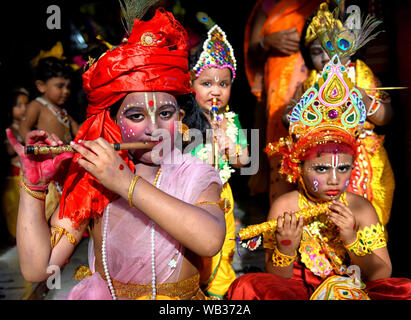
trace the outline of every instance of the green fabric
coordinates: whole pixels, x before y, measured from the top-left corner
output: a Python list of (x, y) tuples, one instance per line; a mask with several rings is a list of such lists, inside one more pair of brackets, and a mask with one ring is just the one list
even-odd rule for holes
[(239, 130), (239, 132), (237, 136), (237, 145), (240, 145), (240, 148), (243, 149), (247, 147), (248, 146), (247, 139), (243, 132), (242, 127), (239, 120), (238, 114), (236, 114), (234, 118), (234, 123), (237, 127)]
[[(234, 119), (234, 123), (237, 127), (239, 129), (237, 137), (236, 145), (239, 145), (241, 149), (245, 149), (248, 145), (246, 137), (243, 131), (242, 132), (242, 127), (238, 118), (238, 114), (235, 114)], [(191, 154), (197, 157), (200, 150), (204, 148), (205, 146), (204, 144), (200, 144), (194, 148), (191, 152)], [(219, 157), (219, 168), (221, 169), (223, 168), (225, 163), (229, 164), (227, 160), (223, 161), (223, 157)]]

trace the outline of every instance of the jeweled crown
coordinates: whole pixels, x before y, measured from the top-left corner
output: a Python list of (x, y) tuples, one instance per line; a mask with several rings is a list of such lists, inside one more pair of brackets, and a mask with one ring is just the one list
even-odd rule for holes
[(330, 143), (343, 143), (351, 146), (353, 150), (357, 150), (357, 138), (366, 118), (366, 109), (360, 92), (356, 89), (348, 76), (346, 67), (340, 63), (340, 58), (336, 55), (324, 66), (321, 76), (313, 86), (307, 90), (292, 110), (289, 117), (290, 122), (288, 138), (281, 138), (277, 143), (268, 143), (266, 153), (270, 156), (278, 154), (282, 154), (282, 164), (279, 173), (286, 174), (288, 182), (295, 182), (301, 175), (301, 169), (299, 165), (304, 158), (307, 151), (316, 145)]
[(218, 25), (214, 25), (208, 32), (208, 36), (206, 40), (203, 45), (203, 50), (198, 61), (192, 70), (194, 71), (196, 77), (198, 77), (205, 68), (230, 68), (233, 74), (233, 79), (235, 78), (236, 72), (236, 61), (234, 55), (233, 49), (231, 45), (228, 41), (224, 32)]
[(354, 137), (358, 136), (360, 127), (365, 123), (366, 115), (366, 109), (362, 99), (361, 93), (356, 89), (348, 76), (347, 69), (340, 61), (337, 54), (324, 66), (321, 76), (313, 86), (306, 91), (299, 101), (294, 107), (290, 115), (290, 123), (289, 132), (294, 140), (298, 140), (312, 131), (317, 130), (324, 130), (331, 129), (345, 132)]

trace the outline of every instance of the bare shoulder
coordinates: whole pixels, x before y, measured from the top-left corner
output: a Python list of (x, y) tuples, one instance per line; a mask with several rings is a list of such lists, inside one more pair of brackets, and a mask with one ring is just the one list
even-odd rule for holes
[(281, 215), (285, 212), (298, 211), (299, 209), (298, 203), (299, 197), (297, 189), (292, 191), (284, 194), (278, 197), (273, 203), (270, 208), (270, 211), (267, 220), (277, 219), (276, 218)]
[(27, 106), (27, 109), (30, 110), (40, 112), (42, 108), (43, 105), (39, 102), (36, 100), (32, 100), (32, 102), (31, 100)]
[(361, 228), (365, 226), (369, 226), (369, 225), (378, 223), (379, 219), (377, 214), (373, 206), (370, 201), (359, 195), (352, 193), (347, 192), (347, 197), (348, 205), (355, 217), (358, 225)]

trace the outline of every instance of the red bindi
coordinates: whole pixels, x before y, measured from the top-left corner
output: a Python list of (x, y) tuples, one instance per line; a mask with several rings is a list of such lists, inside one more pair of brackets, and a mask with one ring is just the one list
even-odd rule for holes
[(287, 240), (281, 240), (280, 243), (285, 246), (287, 246), (291, 245), (291, 240), (285, 239)]
[(153, 108), (154, 104), (153, 100), (149, 100), (148, 103), (151, 108), (152, 106)]
[(120, 164), (119, 169), (122, 170), (124, 169), (124, 165), (122, 164)]

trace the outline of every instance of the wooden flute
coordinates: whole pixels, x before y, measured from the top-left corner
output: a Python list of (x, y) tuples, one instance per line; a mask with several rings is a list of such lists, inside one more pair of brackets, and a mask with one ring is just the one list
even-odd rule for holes
[[(55, 154), (60, 154), (66, 152), (76, 152), (70, 145), (56, 146), (52, 146), (46, 145), (42, 146), (34, 145), (27, 145), (24, 150), (26, 154), (38, 155)], [(138, 149), (150, 149), (155, 146), (155, 142), (132, 142), (130, 143), (113, 143), (109, 144), (113, 147), (113, 149), (117, 151), (121, 150)]]

